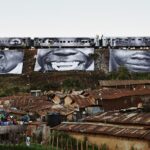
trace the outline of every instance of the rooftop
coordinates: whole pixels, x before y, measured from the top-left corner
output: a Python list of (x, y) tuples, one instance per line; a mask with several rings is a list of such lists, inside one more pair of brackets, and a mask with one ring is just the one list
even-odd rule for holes
[(150, 90), (146, 88), (143, 88), (137, 89), (136, 88), (131, 90), (127, 89), (102, 89), (90, 91), (89, 91), (85, 93), (91, 96), (96, 99), (116, 99), (124, 97), (135, 96), (150, 95)]
[(132, 85), (144, 85), (142, 84), (146, 85), (144, 84), (150, 84), (150, 80), (100, 80), (99, 83), (100, 86), (105, 86), (109, 87), (114, 86), (120, 86), (125, 85), (123, 86)]
[(55, 130), (63, 131), (68, 132), (72, 132), (84, 134), (89, 134), (96, 135), (94, 134), (101, 135), (106, 135), (118, 137), (133, 138), (139, 139), (150, 140), (150, 129), (146, 129), (142, 128), (134, 127), (121, 126), (105, 124), (101, 123), (94, 123), (80, 122), (76, 123), (70, 122), (65, 122), (53, 128)]
[(96, 122), (116, 124), (136, 125), (149, 126), (150, 128), (150, 113), (143, 113), (145, 112), (140, 113), (136, 112), (130, 113), (114, 112), (103, 112), (105, 113), (100, 113), (96, 115), (87, 117), (84, 121), (87, 122)]

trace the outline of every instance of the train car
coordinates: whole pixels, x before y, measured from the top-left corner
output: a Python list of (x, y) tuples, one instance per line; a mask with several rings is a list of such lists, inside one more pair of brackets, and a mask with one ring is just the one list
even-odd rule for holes
[(128, 37), (128, 40), (129, 46), (134, 47), (149, 47), (150, 45), (150, 37)]
[(11, 38), (0, 38), (0, 48), (11, 48), (9, 49), (14, 48), (30, 48), (31, 46), (31, 39), (29, 38), (13, 37), (9, 37)]
[(115, 48), (125, 47), (129, 47), (129, 42), (128, 37), (123, 37), (121, 38), (111, 38), (111, 42), (110, 43), (111, 47), (117, 47)]
[(129, 47), (129, 42), (128, 37), (102, 37), (101, 42), (102, 40), (101, 44), (102, 42), (102, 47), (105, 47), (103, 48), (108, 47), (116, 48), (125, 47)]
[(150, 37), (102, 37), (101, 42), (102, 47), (108, 47), (117, 48), (121, 48), (125, 47), (126, 48), (130, 48), (135, 47), (133, 48), (146, 47), (150, 47)]
[(79, 48), (88, 47), (95, 47), (96, 45), (99, 46), (96, 43), (94, 38), (85, 38), (87, 37), (83, 38), (52, 38), (46, 37), (48, 38), (34, 38), (34, 47), (37, 48), (50, 48), (48, 47), (54, 48), (63, 47), (61, 48), (66, 47), (81, 47)]

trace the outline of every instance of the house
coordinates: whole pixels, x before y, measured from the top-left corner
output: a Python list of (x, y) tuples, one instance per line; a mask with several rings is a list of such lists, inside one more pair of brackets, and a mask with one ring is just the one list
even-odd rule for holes
[(115, 89), (105, 88), (103, 89), (95, 90), (84, 93), (85, 96), (88, 97), (90, 96), (94, 98), (97, 104), (98, 105), (103, 107), (104, 111), (108, 111), (117, 110), (123, 109), (131, 107), (137, 107), (139, 103), (145, 104), (144, 103), (150, 100), (150, 90), (148, 88), (132, 89), (125, 89), (127, 88), (121, 89)]
[(53, 130), (66, 132), (71, 136), (77, 139), (77, 140), (84, 141), (85, 139), (91, 144), (95, 144), (99, 146), (100, 148), (103, 144), (107, 145), (108, 149), (113, 150), (117, 150), (115, 149), (122, 150), (132, 149), (143, 150), (149, 150), (150, 148), (150, 127), (149, 129), (150, 123), (150, 113), (128, 112), (123, 113), (118, 111), (114, 111), (116, 112), (108, 112), (100, 113), (94, 116), (90, 116), (84, 119), (84, 120), (85, 121), (76, 123), (77, 122), (65, 122), (53, 128)]
[(74, 120), (76, 120), (76, 121), (86, 116), (87, 115), (91, 115), (95, 113), (103, 111), (102, 110), (102, 109), (101, 105), (98, 105), (95, 100), (94, 97), (90, 96), (87, 96), (87, 97), (83, 95), (77, 95), (69, 94), (71, 95), (67, 95), (64, 99), (64, 106), (69, 108), (70, 107), (75, 109), (74, 116)]
[(99, 82), (99, 86), (102, 88), (106, 87), (109, 88), (120, 88), (118, 89), (123, 88), (129, 88), (127, 89), (139, 88), (143, 87), (144, 88), (150, 88), (150, 80), (100, 80)]

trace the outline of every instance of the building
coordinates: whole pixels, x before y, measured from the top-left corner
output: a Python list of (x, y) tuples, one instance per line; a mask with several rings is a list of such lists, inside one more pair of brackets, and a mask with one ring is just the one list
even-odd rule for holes
[(89, 143), (98, 145), (99, 147), (104, 144), (106, 144), (109, 149), (110, 150), (128, 150), (132, 149), (141, 150), (149, 150), (150, 148), (150, 127), (149, 129), (150, 123), (150, 113), (140, 113), (136, 112), (124, 113), (119, 112), (115, 111), (117, 112), (110, 112), (100, 113), (94, 116), (87, 117), (84, 121), (85, 122), (77, 122), (79, 123), (71, 122), (65, 122), (54, 128), (54, 130), (67, 132), (71, 136), (77, 139), (82, 141), (86, 138)]

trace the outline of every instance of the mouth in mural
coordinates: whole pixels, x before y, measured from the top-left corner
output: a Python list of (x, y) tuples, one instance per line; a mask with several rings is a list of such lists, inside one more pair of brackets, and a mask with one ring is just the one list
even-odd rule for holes
[(132, 55), (132, 57), (128, 59), (127, 58), (127, 63), (126, 64), (131, 66), (137, 68), (149, 69), (150, 67), (150, 55), (146, 55), (137, 53), (137, 54)]
[(135, 53), (137, 54), (132, 55), (131, 59), (135, 60), (133, 59), (138, 60), (145, 60), (150, 61), (150, 55), (148, 53), (147, 55), (139, 53)]
[(134, 71), (135, 72), (145, 72), (150, 71), (150, 65), (147, 65), (149, 64), (138, 62), (140, 63), (134, 63), (130, 64), (132, 63), (127, 63), (125, 66), (130, 70)]
[(79, 66), (80, 64), (80, 62), (75, 62), (77, 61), (73, 62), (52, 62), (51, 64), (53, 69), (60, 71), (63, 70), (61, 71), (73, 70)]

